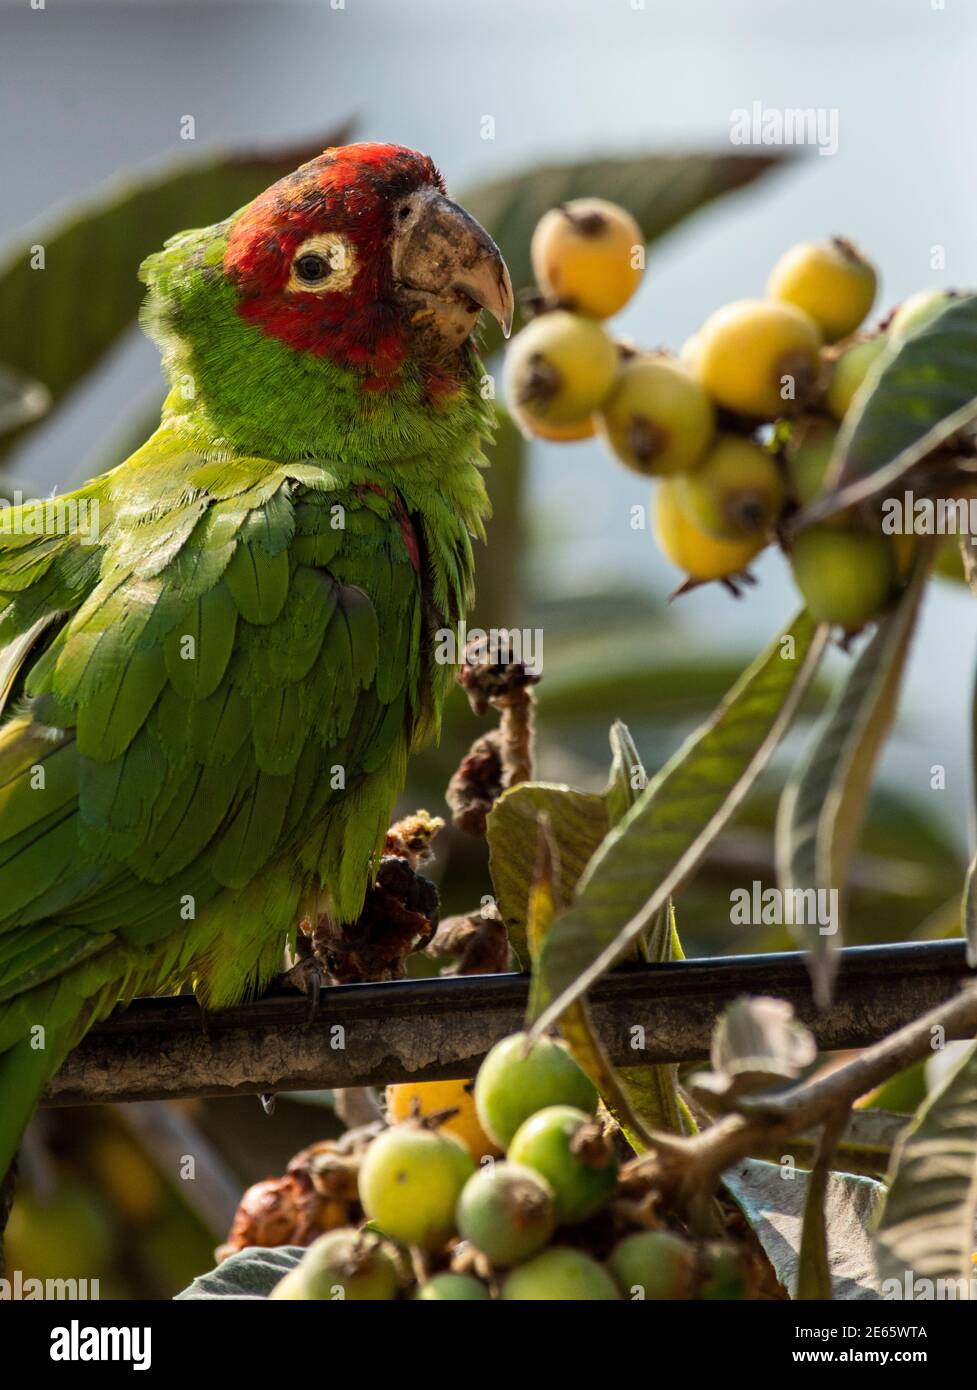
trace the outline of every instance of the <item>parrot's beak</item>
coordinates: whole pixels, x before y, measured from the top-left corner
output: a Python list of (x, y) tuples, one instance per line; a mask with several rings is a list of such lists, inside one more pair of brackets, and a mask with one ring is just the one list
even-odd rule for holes
[(396, 210), (392, 254), (392, 268), (397, 291), (416, 330), (423, 335), (433, 335), (444, 351), (458, 347), (472, 334), (482, 308), (493, 314), (508, 338), (512, 323), (514, 299), (509, 273), (498, 247), (482, 226), (461, 207), (430, 187), (412, 193)]

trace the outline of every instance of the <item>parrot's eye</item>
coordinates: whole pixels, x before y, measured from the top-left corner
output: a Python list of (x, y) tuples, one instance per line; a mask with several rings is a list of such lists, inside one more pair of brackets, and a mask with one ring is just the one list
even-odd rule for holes
[(295, 271), (298, 279), (308, 284), (318, 284), (329, 276), (332, 272), (332, 266), (320, 255), (313, 253), (307, 253), (299, 258), (295, 263)]
[(356, 273), (356, 257), (354, 249), (343, 235), (331, 232), (318, 234), (309, 238), (297, 248), (292, 262), (287, 290), (308, 293), (343, 291), (350, 285)]

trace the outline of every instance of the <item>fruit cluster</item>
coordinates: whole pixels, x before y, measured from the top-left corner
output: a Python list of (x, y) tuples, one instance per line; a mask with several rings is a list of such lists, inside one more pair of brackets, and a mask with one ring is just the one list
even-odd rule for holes
[(785, 254), (770, 273), (767, 297), (737, 301), (714, 312), (676, 355), (663, 350), (646, 352), (612, 339), (602, 322), (625, 304), (642, 277), (642, 235), (630, 213), (598, 199), (580, 199), (545, 214), (532, 240), (532, 260), (539, 290), (529, 301), (536, 314), (510, 345), (504, 368), (508, 407), (524, 432), (549, 440), (572, 441), (599, 435), (624, 466), (657, 480), (653, 529), (662, 552), (688, 577), (684, 587), (720, 579), (731, 587), (759, 552), (776, 539), (787, 553), (800, 591), (814, 618), (855, 632), (887, 606), (908, 573), (913, 538), (883, 535), (878, 513), (869, 508), (836, 513), (826, 522), (795, 529), (785, 524), (825, 492), (837, 431), (866, 375), (886, 345), (920, 329), (946, 303), (944, 292), (925, 292), (905, 302), (883, 330), (858, 333), (876, 298), (877, 276), (872, 264), (847, 240), (800, 244)]
[(745, 1297), (753, 1279), (750, 1254), (730, 1241), (694, 1242), (684, 1233), (666, 1228), (656, 1197), (631, 1181), (619, 1155), (624, 1147), (609, 1118), (598, 1114), (597, 1090), (562, 1043), (543, 1038), (527, 1050), (525, 1034), (503, 1039), (487, 1056), (474, 1083), (446, 1082), (388, 1087), (388, 1126), (373, 1138), (359, 1156), (358, 1193), (366, 1224), (339, 1228), (319, 1237), (272, 1292), (272, 1299), (391, 1299), (409, 1297), (422, 1301), (505, 1300), (729, 1299)]

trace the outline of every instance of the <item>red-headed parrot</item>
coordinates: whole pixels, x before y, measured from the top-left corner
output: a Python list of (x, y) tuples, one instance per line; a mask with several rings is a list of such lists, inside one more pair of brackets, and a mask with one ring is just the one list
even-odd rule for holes
[(472, 337), (483, 307), (509, 329), (513, 303), (508, 271), (493, 240), (446, 192), (432, 160), (401, 146), (368, 143), (326, 150), (220, 224), (176, 236), (140, 270), (148, 289), (143, 323), (160, 346), (171, 387), (157, 432), (127, 460), (73, 494), (7, 511), (0, 539), (0, 1177), (6, 1170), (46, 1080), (93, 1022), (130, 997), (193, 985), (205, 1007), (223, 1007), (261, 990), (280, 969), (285, 945), (302, 916), (357, 919), (412, 749), (436, 732), (451, 669), (435, 660), (435, 633), (455, 626), (472, 599), (472, 537), (480, 537), (487, 508), (481, 444), (491, 431), (491, 394)]

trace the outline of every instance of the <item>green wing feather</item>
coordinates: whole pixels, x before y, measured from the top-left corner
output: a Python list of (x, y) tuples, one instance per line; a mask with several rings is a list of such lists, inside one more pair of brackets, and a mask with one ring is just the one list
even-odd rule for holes
[[(0, 997), (0, 1173), (6, 1168), (43, 1080), (96, 1019), (136, 992), (159, 992), (192, 981), (208, 1005), (221, 1006), (260, 988), (278, 968), (301, 904), (314, 902), (340, 920), (356, 919), (384, 839), (411, 745), (434, 730), (449, 672), (430, 662), (431, 628), (458, 618), (472, 587), (469, 522), (433, 493), (418, 510), (391, 489), (340, 481), (328, 467), (236, 457), (202, 458), (164, 427), (125, 464), (75, 496), (99, 507), (98, 539), (87, 545), (79, 533), (0, 537)], [(28, 1100), (4, 1111), (7, 1077), (14, 1074)], [(43, 1066), (33, 1054), (32, 1028), (45, 1029)]]

